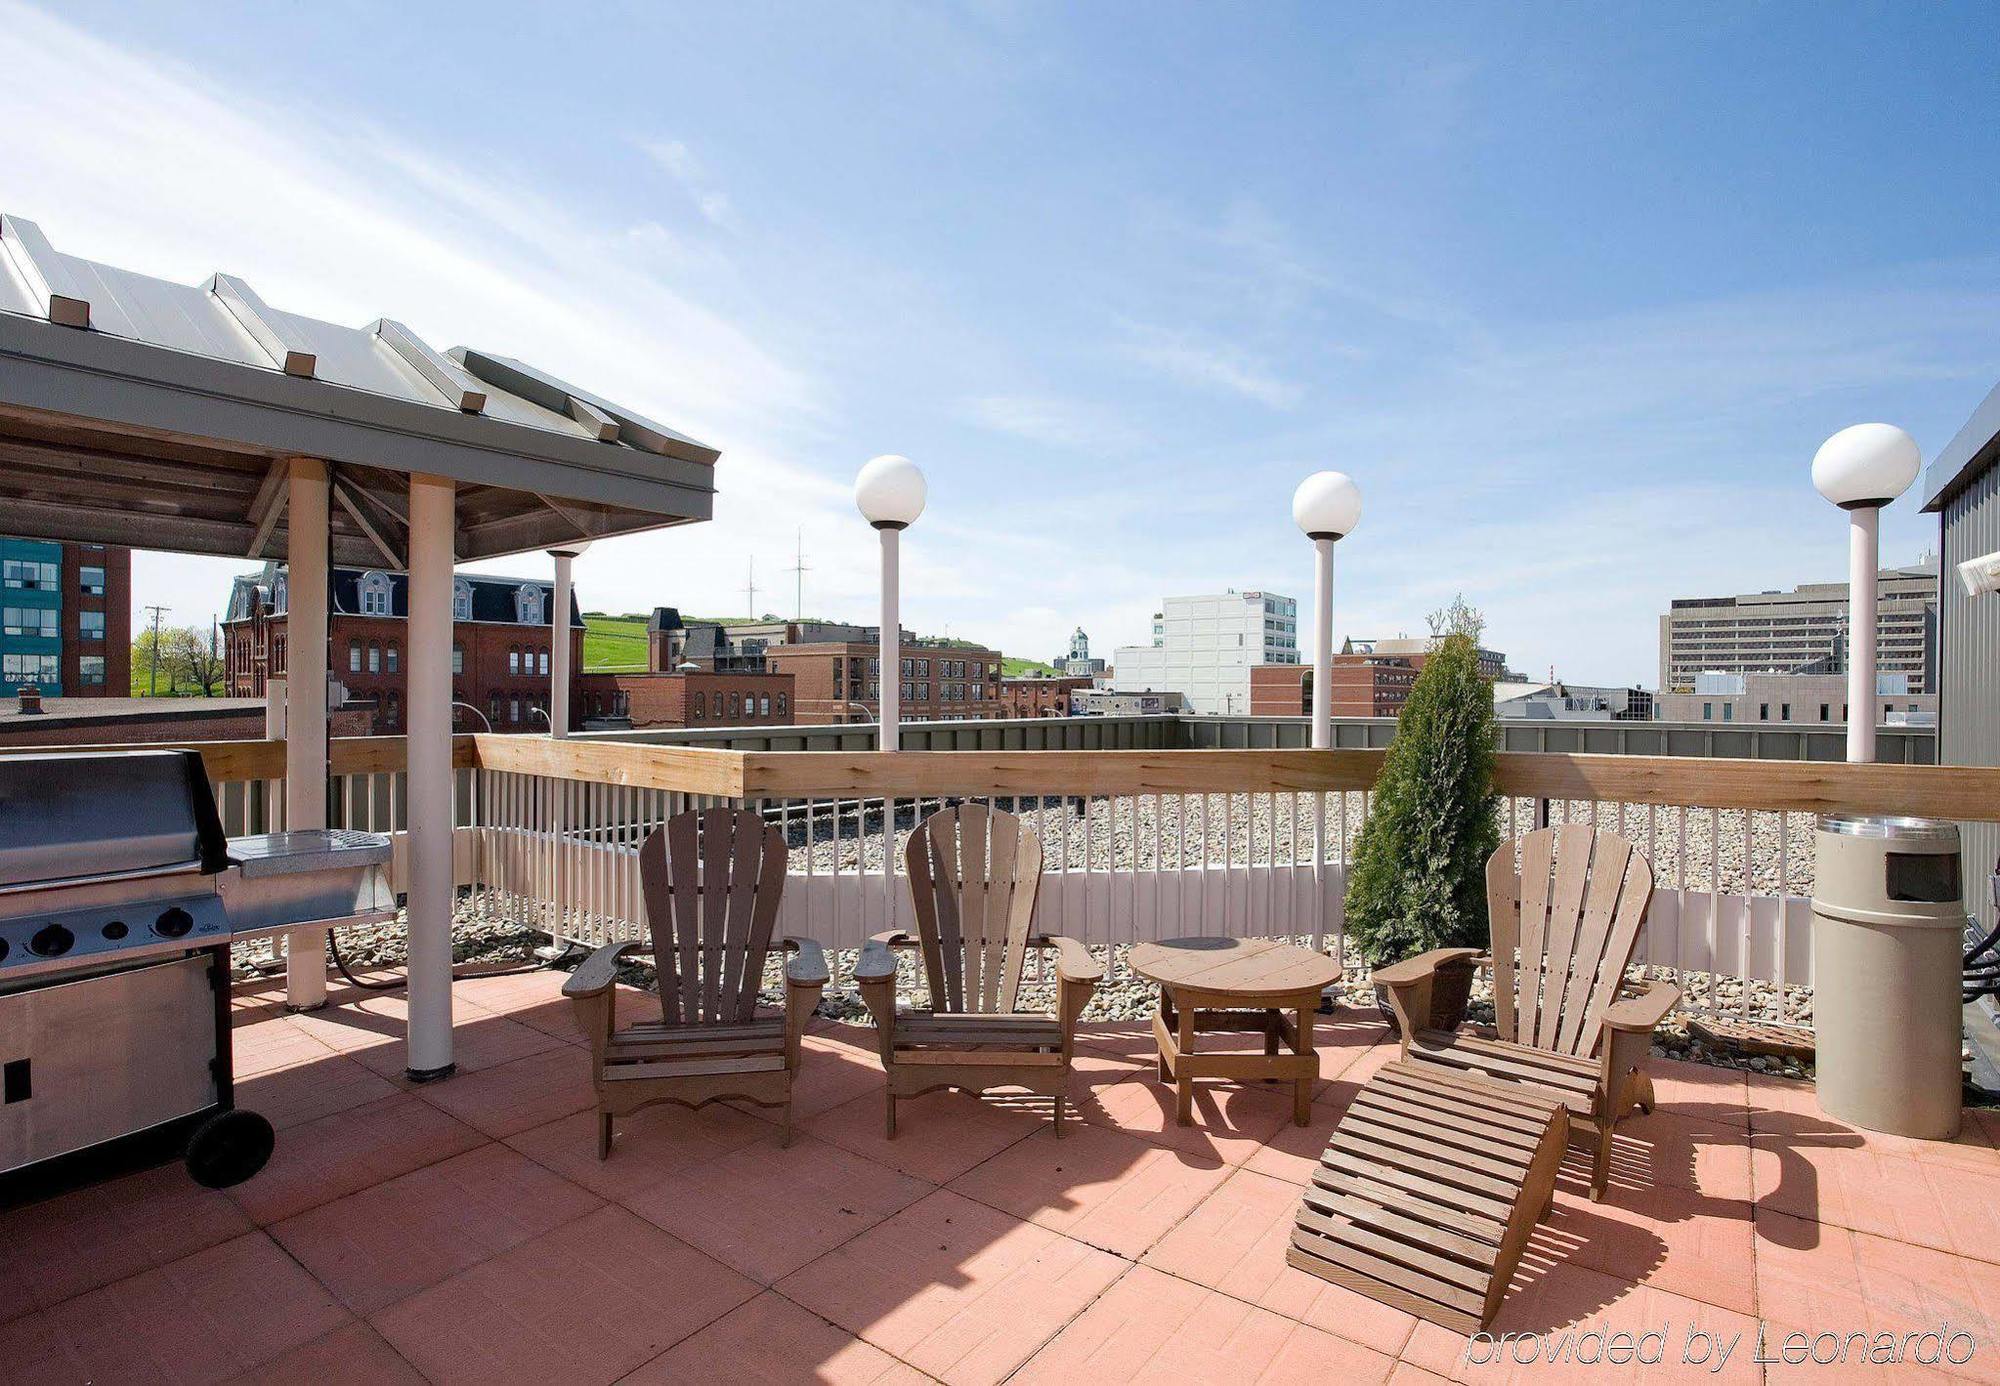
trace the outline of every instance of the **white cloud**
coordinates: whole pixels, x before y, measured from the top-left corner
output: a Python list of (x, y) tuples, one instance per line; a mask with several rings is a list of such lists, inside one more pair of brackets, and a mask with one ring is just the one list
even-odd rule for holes
[(1148, 441), (1145, 431), (1123, 420), (1115, 410), (1087, 403), (1039, 395), (992, 395), (968, 399), (963, 406), (966, 419), (978, 427), (1050, 447), (1095, 453), (1127, 451)]
[(729, 227), (734, 224), (734, 207), (728, 195), (712, 183), (700, 162), (686, 144), (676, 139), (649, 137), (635, 140), (638, 147), (659, 167), (683, 187), (701, 215), (714, 226)]
[(1187, 384), (1236, 394), (1275, 409), (1293, 409), (1305, 395), (1302, 385), (1283, 379), (1254, 354), (1196, 333), (1145, 329), (1124, 349), (1132, 360)]

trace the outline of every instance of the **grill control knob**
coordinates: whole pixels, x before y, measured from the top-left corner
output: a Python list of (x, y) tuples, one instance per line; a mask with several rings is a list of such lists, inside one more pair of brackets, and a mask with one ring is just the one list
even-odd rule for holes
[(103, 937), (108, 940), (115, 941), (124, 939), (128, 933), (128, 926), (121, 920), (112, 920), (103, 925), (101, 932)]
[(161, 913), (155, 922), (154, 929), (160, 936), (171, 939), (183, 937), (190, 932), (194, 923), (192, 916), (185, 910), (178, 907), (172, 907)]
[(0, 960), (4, 960), (10, 951), (10, 947), (7, 939), (0, 937)]
[(29, 949), (39, 956), (53, 958), (64, 954), (74, 945), (75, 937), (71, 930), (62, 925), (52, 923), (37, 931), (29, 941)]

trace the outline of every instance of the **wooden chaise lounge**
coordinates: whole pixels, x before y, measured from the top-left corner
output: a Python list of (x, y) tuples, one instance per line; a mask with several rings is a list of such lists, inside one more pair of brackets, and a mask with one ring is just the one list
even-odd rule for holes
[(1493, 854), (1487, 871), (1496, 1021), (1493, 1036), (1428, 1028), (1431, 986), (1438, 969), (1476, 959), (1475, 949), (1441, 949), (1376, 971), (1373, 978), (1388, 989), (1402, 1034), (1401, 1055), (1362, 1087), (1333, 1137), (1303, 1201), (1288, 1258), (1296, 1266), (1462, 1332), (1484, 1327), (1498, 1310), (1533, 1225), (1548, 1209), (1561, 1156), (1572, 1133), (1593, 1140), (1591, 1198), (1604, 1195), (1613, 1124), (1635, 1105), (1651, 1110), (1652, 1086), (1640, 1068), (1654, 1029), (1679, 998), (1677, 988), (1657, 982), (1628, 986), (1625, 977), (1652, 892), (1652, 871), (1644, 856), (1619, 835), (1573, 825), (1531, 832)]

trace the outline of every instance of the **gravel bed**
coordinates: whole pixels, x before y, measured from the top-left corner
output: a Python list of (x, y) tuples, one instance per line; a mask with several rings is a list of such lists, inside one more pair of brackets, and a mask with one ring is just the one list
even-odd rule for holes
[[(1686, 1030), (1690, 1016), (1711, 1007), (1723, 1015), (1738, 1015), (1742, 982), (1733, 976), (1714, 979), (1700, 973), (1677, 979), (1669, 972), (1650, 973), (1665, 980), (1680, 980), (1688, 1005), (1673, 1012), (1655, 1035), (1655, 1055), (1799, 1078), (1811, 1078), (1811, 1066), (1794, 1060), (1746, 1055), (1705, 1045)], [(461, 897), (452, 929), (455, 963), (528, 963), (548, 936), (512, 918), (499, 917), (474, 896)], [(1131, 945), (1089, 949), (1108, 969), (1081, 1018), (1087, 1022), (1149, 1021), (1157, 1006), (1157, 987), (1131, 972), (1127, 960)], [(351, 969), (399, 967), (407, 961), (405, 922), (401, 914), (395, 922), (341, 929), (338, 944)], [(868, 1013), (850, 979), (858, 950), (830, 950), (827, 958), (835, 980), (824, 993), (819, 1013), (833, 1019), (865, 1023)], [(1338, 992), (1339, 1006), (1373, 1016), (1378, 1011), (1366, 961), (1350, 948)], [(282, 972), (282, 957), (274, 958), (269, 942), (257, 941), (233, 945), (232, 962), (238, 978)], [(1020, 1000), (1024, 1009), (1054, 1009), (1054, 970), (1039, 974), (1031, 957)], [(899, 955), (898, 996), (913, 1006), (927, 1004), (928, 992), (916, 955)], [(1792, 986), (1783, 990), (1782, 1011), (1785, 1024), (1811, 1026), (1811, 989)], [(1779, 1012), (1778, 988), (1762, 982), (1751, 984), (1751, 1007), (1759, 1020), (1777, 1020)], [(1468, 1019), (1489, 1024), (1493, 1017), (1490, 974), (1482, 973), (1475, 983)], [(649, 991), (655, 988), (655, 973), (647, 961), (629, 960), (621, 966), (621, 980)], [(767, 963), (763, 999), (768, 1005), (782, 1003), (781, 963), (775, 958)], [(1716, 995), (1707, 995), (1713, 979)]]
[[(996, 798), (991, 803), (1024, 816), (1041, 839), (1050, 869), (1132, 870), (1177, 869), (1183, 864), (1311, 863), (1317, 826), (1313, 794), (1141, 795), (1116, 799)], [(1741, 892), (1745, 881), (1745, 812), (1573, 802), (1552, 804), (1551, 821), (1584, 823), (1619, 831), (1647, 854), (1659, 885)], [(882, 871), (882, 802), (795, 808), (783, 814), (794, 872), (852, 874)], [(1749, 881), (1753, 893), (1809, 895), (1812, 890), (1814, 814), (1752, 811), (1750, 817)], [(1350, 855), (1365, 815), (1365, 795), (1356, 792), (1324, 796), (1324, 860), (1343, 863)], [(1504, 800), (1497, 811), (1502, 836), (1517, 834), (1533, 824), (1533, 802), (1516, 799), (1511, 816)], [(916, 805), (899, 800), (895, 816), (898, 857), (918, 818)]]

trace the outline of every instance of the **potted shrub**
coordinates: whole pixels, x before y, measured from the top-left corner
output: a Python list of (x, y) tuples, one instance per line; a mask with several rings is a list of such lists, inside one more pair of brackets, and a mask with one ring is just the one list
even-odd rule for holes
[[(1498, 845), (1499, 829), (1493, 803), (1495, 717), (1491, 683), (1480, 674), (1474, 635), (1462, 631), (1440, 639), (1414, 681), (1359, 836), (1346, 895), (1347, 928), (1372, 966), (1380, 966), (1442, 947), (1489, 947), (1484, 877), (1486, 861)], [(1431, 1026), (1454, 1029), (1464, 1017), (1475, 966), (1470, 963), (1439, 972), (1433, 991)], [(1378, 987), (1383, 1012), (1394, 1017)]]

